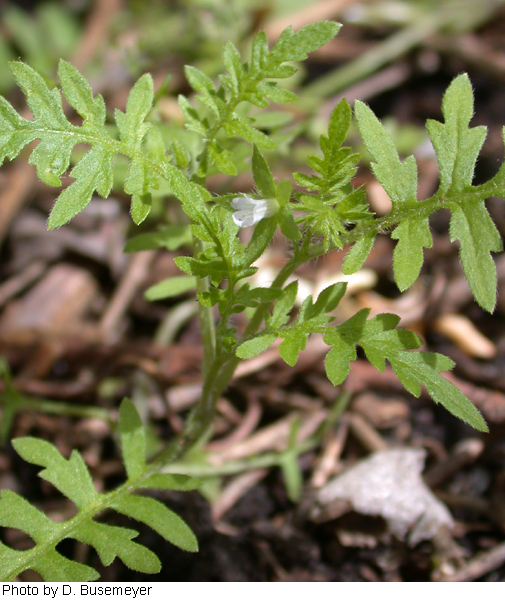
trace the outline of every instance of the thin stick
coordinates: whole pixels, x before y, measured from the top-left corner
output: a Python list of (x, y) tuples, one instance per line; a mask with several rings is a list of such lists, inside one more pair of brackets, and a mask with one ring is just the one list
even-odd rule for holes
[(505, 542), (488, 551), (479, 554), (465, 566), (454, 573), (437, 578), (438, 581), (449, 582), (453, 582), (474, 581), (489, 572), (501, 566), (505, 561)]

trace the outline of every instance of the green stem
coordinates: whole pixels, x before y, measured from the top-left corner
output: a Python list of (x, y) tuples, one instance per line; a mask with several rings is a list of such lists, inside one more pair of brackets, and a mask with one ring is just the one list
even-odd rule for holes
[[(198, 301), (198, 313), (203, 351), (202, 376), (204, 380), (208, 375), (216, 353), (216, 334), (214, 317), (212, 308), (204, 305)], [(208, 277), (197, 277), (197, 293), (209, 292), (209, 282)], [(195, 238), (194, 243), (194, 255), (196, 256), (203, 251), (203, 242)]]
[[(393, 229), (403, 221), (410, 217), (415, 216), (419, 218), (429, 217), (435, 211), (450, 208), (450, 204), (461, 204), (470, 199), (479, 199), (484, 200), (492, 196), (498, 196), (504, 192), (503, 180), (499, 179), (498, 174), (492, 180), (480, 186), (473, 187), (466, 191), (458, 191), (445, 196), (438, 192), (432, 197), (414, 204), (405, 210), (399, 207), (380, 218), (366, 220), (351, 230), (338, 237), (343, 247), (354, 243), (362, 236), (367, 233), (381, 234)], [(335, 245), (330, 245), (330, 249), (326, 250), (322, 241), (311, 245), (306, 255), (305, 260), (315, 259), (332, 251), (338, 249)]]
[[(197, 478), (212, 477), (221, 477), (234, 475), (258, 469), (280, 466), (281, 462), (282, 452), (271, 452), (250, 457), (246, 459), (226, 462), (220, 465), (206, 464), (188, 464), (183, 461), (179, 462), (174, 462), (163, 469), (163, 473), (183, 474)], [(296, 453), (302, 454), (316, 447), (319, 441), (311, 438), (298, 443), (296, 447)]]
[(14, 396), (8, 393), (0, 394), (0, 404), (3, 406), (12, 406), (16, 412), (23, 410), (34, 410), (42, 413), (67, 416), (72, 416), (84, 418), (97, 418), (106, 421), (111, 425), (115, 425), (116, 421), (109, 410), (95, 406), (79, 406), (63, 402), (59, 402), (43, 398), (32, 398), (24, 395), (16, 391)]
[[(216, 357), (212, 363), (204, 381), (201, 400), (189, 418), (184, 430), (177, 438), (156, 460), (153, 464), (159, 465), (174, 462), (197, 441), (202, 437), (211, 426), (214, 419), (216, 402), (229, 383), (240, 361), (234, 354), (230, 353)], [(295, 256), (284, 266), (275, 279), (271, 287), (276, 288), (282, 287), (288, 278), (300, 264), (300, 258)], [(262, 322), (268, 305), (260, 305), (256, 310), (244, 333), (244, 337), (249, 337), (256, 333)]]
[[(232, 475), (262, 468), (280, 466), (282, 461), (282, 452), (270, 452), (252, 456), (241, 460), (229, 461), (222, 464), (191, 464), (183, 461), (173, 462), (168, 466), (162, 468), (163, 473), (184, 474), (195, 477), (211, 477)], [(295, 450), (297, 454), (302, 454), (317, 447), (330, 427), (337, 423), (348, 407), (351, 397), (348, 391), (342, 390), (339, 394), (330, 413), (325, 421), (312, 436), (305, 440), (296, 443)]]

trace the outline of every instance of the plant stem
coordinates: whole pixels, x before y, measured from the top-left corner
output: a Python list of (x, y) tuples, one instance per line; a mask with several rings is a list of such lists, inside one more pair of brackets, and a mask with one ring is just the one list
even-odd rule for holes
[[(204, 380), (208, 375), (216, 353), (216, 337), (215, 324), (212, 307), (205, 306), (198, 301), (198, 312), (203, 350), (202, 374)], [(209, 282), (208, 277), (197, 277), (197, 293), (209, 292)], [(194, 255), (196, 256), (203, 251), (203, 242), (195, 238), (194, 243)]]
[[(280, 466), (281, 460), (282, 452), (271, 452), (257, 455), (241, 460), (229, 461), (219, 465), (207, 464), (190, 464), (183, 461), (170, 463), (170, 465), (162, 469), (163, 473), (183, 474), (197, 478), (226, 476), (238, 474), (253, 470), (264, 468)], [(297, 444), (296, 448), (297, 454), (302, 454), (312, 449), (317, 445), (318, 440), (310, 438)]]
[[(182, 461), (172, 463), (162, 468), (161, 472), (165, 473), (184, 474), (195, 477), (209, 477), (233, 475), (256, 469), (281, 466), (283, 451), (258, 454), (241, 460), (229, 461), (222, 464), (193, 464)], [(349, 405), (351, 394), (343, 389), (339, 394), (329, 415), (315, 433), (308, 438), (297, 443), (295, 449), (297, 454), (302, 454), (316, 447), (321, 441), (329, 428), (337, 423)], [(216, 458), (220, 455), (216, 454)]]
[(0, 405), (4, 406), (15, 403), (14, 411), (27, 410), (35, 410), (41, 413), (86, 418), (97, 418), (106, 421), (110, 424), (115, 426), (116, 420), (112, 415), (112, 411), (96, 406), (80, 406), (63, 402), (59, 402), (43, 398), (32, 398), (24, 395), (16, 391), (14, 397), (6, 393), (0, 394)]

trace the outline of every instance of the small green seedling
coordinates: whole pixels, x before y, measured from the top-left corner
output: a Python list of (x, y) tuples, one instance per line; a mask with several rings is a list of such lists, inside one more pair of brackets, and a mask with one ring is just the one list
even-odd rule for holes
[[(430, 199), (417, 200), (417, 166), (413, 155), (402, 161), (389, 135), (369, 107), (358, 101), (353, 112), (362, 140), (373, 158), (372, 171), (392, 201), (392, 210), (378, 218), (369, 209), (364, 189), (352, 187), (360, 155), (343, 145), (353, 116), (345, 98), (333, 108), (327, 135), (320, 136), (321, 153), (307, 159), (313, 174), (293, 174), (300, 190), (294, 194), (291, 179), (276, 181), (262, 151), (276, 151), (274, 139), (257, 128), (247, 109), (297, 101), (297, 96), (277, 83), (297, 72), (292, 62), (301, 61), (336, 35), (340, 26), (330, 21), (307, 26), (295, 33), (289, 26), (270, 49), (263, 30), (255, 36), (247, 63), (231, 42), (226, 43), (222, 58), (227, 71), (217, 84), (196, 68), (186, 67), (187, 80), (196, 93), (196, 103), (181, 95), (179, 101), (187, 129), (200, 140), (198, 148), (175, 139), (167, 149), (158, 124), (147, 120), (155, 98), (151, 75), (143, 75), (130, 91), (125, 112), (115, 111), (116, 130), (106, 126), (106, 108), (102, 96), (94, 96), (86, 80), (70, 63), (61, 60), (58, 71), (59, 88), (50, 89), (43, 78), (24, 62), (11, 62), (11, 72), (24, 94), (33, 119), (24, 119), (5, 98), (0, 98), (0, 159), (14, 160), (24, 147), (38, 139), (29, 159), (43, 182), (56, 187), (70, 167), (74, 146), (85, 143), (89, 149), (69, 173), (74, 181), (61, 192), (48, 218), (48, 229), (63, 226), (87, 206), (95, 192), (106, 199), (114, 183), (113, 158), (119, 154), (130, 160), (123, 190), (131, 197), (131, 217), (139, 225), (151, 210), (151, 195), (164, 180), (186, 214), (186, 221), (130, 240), (127, 251), (192, 246), (193, 251), (174, 260), (182, 274), (151, 289), (151, 299), (169, 297), (196, 288), (203, 348), (202, 397), (188, 418), (183, 433), (152, 462), (146, 462), (145, 433), (133, 404), (126, 400), (120, 407), (119, 429), (127, 479), (124, 484), (109, 493), (97, 493), (79, 452), (65, 459), (50, 442), (32, 438), (14, 439), (14, 449), (27, 461), (44, 468), (40, 474), (76, 505), (76, 515), (58, 524), (14, 492), (3, 490), (0, 501), (0, 525), (26, 531), (36, 545), (22, 552), (0, 544), (0, 579), (11, 580), (28, 568), (53, 581), (96, 579), (98, 572), (60, 554), (55, 547), (67, 537), (93, 546), (105, 566), (118, 557), (129, 567), (149, 574), (159, 571), (159, 559), (149, 550), (133, 541), (137, 531), (106, 524), (94, 518), (109, 508), (149, 525), (169, 541), (187, 551), (197, 551), (197, 540), (187, 525), (160, 502), (136, 492), (152, 489), (189, 490), (199, 483), (188, 476), (162, 473), (167, 466), (180, 458), (206, 434), (214, 422), (216, 402), (228, 384), (239, 362), (262, 353), (280, 337), (279, 354), (286, 363), (294, 366), (310, 335), (320, 334), (329, 348), (325, 361), (327, 376), (336, 387), (344, 383), (359, 346), (373, 366), (383, 372), (388, 362), (407, 391), (418, 398), (423, 384), (433, 400), (479, 431), (488, 431), (485, 421), (469, 399), (441, 374), (453, 368), (454, 362), (441, 354), (419, 351), (422, 341), (415, 333), (397, 328), (400, 318), (392, 313), (369, 317), (370, 309), (363, 309), (343, 323), (335, 324), (333, 313), (347, 290), (344, 282), (326, 287), (316, 298), (308, 297), (294, 314), (297, 282), (285, 284), (298, 267), (331, 251), (348, 249), (343, 265), (344, 274), (352, 274), (362, 267), (379, 233), (397, 240), (392, 264), (397, 287), (404, 292), (417, 280), (423, 263), (423, 250), (432, 246), (429, 217), (435, 210), (450, 210), (450, 240), (459, 242), (462, 267), (478, 305), (492, 313), (496, 300), (496, 269), (490, 252), (502, 251), (501, 238), (484, 205), (489, 196), (505, 197), (505, 166), (487, 184), (472, 185), (476, 161), (486, 134), (485, 127), (468, 127), (473, 114), (473, 91), (467, 75), (457, 76), (445, 94), (442, 106), (444, 122), (428, 121), (427, 128), (440, 165), (440, 187)], [(244, 147), (252, 149), (252, 171), (257, 193), (214, 196), (206, 189), (206, 177), (216, 173), (237, 176)], [(293, 250), (270, 287), (252, 287), (249, 278), (259, 270), (255, 265), (279, 228)], [(298, 499), (302, 483), (293, 466), (297, 451), (290, 446), (281, 460), (291, 499)], [(63, 109), (62, 96), (83, 121), (80, 125), (69, 121)], [(234, 325), (234, 314), (245, 311), (250, 317), (242, 333)], [(248, 244), (240, 242), (240, 229), (254, 228)]]

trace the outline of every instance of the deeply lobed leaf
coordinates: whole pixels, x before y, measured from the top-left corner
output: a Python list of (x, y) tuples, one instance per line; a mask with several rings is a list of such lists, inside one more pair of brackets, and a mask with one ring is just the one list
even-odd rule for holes
[(333, 38), (338, 32), (340, 25), (333, 22), (328, 21), (308, 25), (295, 33), (290, 26), (282, 32), (273, 48), (269, 50), (265, 31), (258, 32), (253, 41), (250, 64), (244, 63), (237, 48), (229, 41), (225, 44), (223, 52), (223, 62), (229, 74), (219, 76), (223, 87), (216, 90), (213, 82), (203, 73), (193, 67), (185, 67), (186, 76), (193, 89), (198, 93), (196, 97), (203, 105), (209, 108), (212, 114), (210, 118), (206, 115), (201, 115), (184, 97), (180, 97), (179, 102), (185, 117), (187, 127), (201, 135), (207, 141), (199, 158), (198, 176), (205, 177), (213, 165), (222, 173), (233, 175), (237, 172), (233, 160), (232, 155), (221, 151), (217, 142), (218, 133), (223, 129), (227, 137), (239, 137), (262, 149), (271, 150), (276, 149), (276, 144), (256, 126), (255, 122), (236, 110), (239, 104), (246, 102), (262, 108), (268, 107), (270, 101), (278, 103), (287, 103), (295, 101), (298, 97), (293, 92), (278, 87), (276, 82), (268, 81), (270, 79), (281, 79), (289, 77), (296, 72), (296, 68), (285, 62), (304, 60), (309, 52), (313, 52)]
[[(309, 213), (297, 220), (309, 227), (309, 234), (323, 237), (325, 251), (328, 251), (331, 243), (338, 248), (343, 248), (341, 237), (347, 231), (345, 223), (357, 223), (371, 218), (367, 203), (361, 193), (357, 195), (350, 183), (355, 174), (359, 155), (352, 153), (350, 148), (342, 147), (351, 123), (351, 110), (347, 100), (343, 99), (337, 104), (332, 112), (327, 136), (321, 135), (320, 142), (323, 158), (313, 155), (309, 156), (307, 164), (320, 175), (294, 174), (295, 180), (310, 192), (315, 192), (317, 195), (298, 194), (299, 208)], [(373, 246), (374, 236), (368, 236), (368, 240)], [(346, 267), (353, 266), (348, 259)], [(360, 211), (355, 210), (359, 203)]]
[(369, 320), (366, 319), (370, 309), (364, 309), (343, 324), (328, 329), (324, 336), (324, 341), (332, 347), (326, 358), (325, 364), (327, 375), (334, 385), (340, 385), (348, 375), (351, 362), (357, 359), (356, 348), (357, 344), (363, 348), (369, 361), (381, 372), (385, 369), (386, 360), (390, 362), (401, 382), (410, 393), (417, 397), (421, 394), (420, 382), (424, 385), (432, 398), (443, 405), (448, 411), (480, 431), (487, 431), (487, 426), (479, 411), (475, 407), (452, 383), (442, 377), (439, 373), (451, 369), (455, 364), (449, 359), (441, 355), (422, 352), (411, 352), (422, 344), (416, 335), (406, 330), (396, 329), (399, 319), (396, 315), (378, 315)]
[(107, 508), (112, 508), (153, 528), (169, 541), (187, 551), (196, 551), (198, 547), (194, 534), (183, 520), (157, 500), (133, 494), (136, 489), (172, 489), (184, 491), (194, 489), (199, 483), (192, 478), (182, 475), (150, 473), (145, 456), (146, 446), (145, 431), (133, 403), (126, 399), (120, 407), (119, 426), (123, 456), (128, 478), (126, 484), (113, 492), (101, 494), (95, 490), (90, 474), (79, 453), (74, 450), (69, 459), (64, 458), (51, 443), (33, 438), (19, 438), (13, 441), (14, 448), (26, 461), (45, 468), (38, 475), (50, 482), (76, 505), (78, 512), (72, 519), (59, 523), (53, 521), (20, 496), (7, 490), (2, 491), (0, 498), (0, 526), (18, 529), (29, 535), (36, 544), (32, 549), (17, 552), (1, 544), (0, 578), (4, 581), (11, 580), (27, 569), (34, 569), (44, 578), (54, 581), (86, 581), (95, 579), (99, 576), (95, 570), (62, 556), (55, 548), (63, 539), (71, 538), (94, 547), (104, 565), (109, 565), (117, 556), (130, 568), (146, 573), (157, 573), (161, 566), (156, 554), (132, 540), (139, 534), (135, 530), (96, 522), (93, 517)]
[[(427, 129), (437, 155), (440, 172), (440, 186), (434, 197), (419, 203), (416, 198), (417, 172), (414, 157), (409, 157), (401, 162), (392, 140), (380, 122), (365, 104), (357, 102), (355, 110), (359, 130), (365, 144), (375, 160), (372, 169), (392, 200), (394, 213), (399, 222), (391, 237), (398, 240), (394, 253), (393, 265), (396, 282), (401, 292), (411, 286), (419, 275), (424, 260), (423, 249), (431, 247), (433, 242), (429, 226), (429, 213), (444, 207), (451, 210), (450, 235), (452, 241), (460, 241), (460, 255), (464, 272), (476, 301), (487, 311), (492, 312), (496, 302), (496, 268), (490, 253), (503, 250), (501, 238), (484, 204), (485, 197), (480, 190), (486, 186), (474, 187), (472, 183), (477, 158), (486, 135), (486, 127), (469, 128), (473, 113), (473, 92), (468, 76), (464, 74), (456, 77), (445, 93), (442, 104), (444, 123), (431, 120), (427, 121)], [(495, 187), (488, 185), (489, 193), (505, 195), (505, 190), (498, 175)]]
[[(36, 167), (39, 179), (52, 186), (61, 186), (61, 177), (69, 168), (73, 148), (78, 144), (86, 144), (91, 148), (69, 174), (76, 180), (60, 194), (49, 217), (48, 226), (51, 230), (66, 223), (86, 207), (95, 192), (104, 197), (109, 196), (113, 183), (112, 159), (116, 153), (126, 154), (132, 160), (125, 183), (125, 191), (132, 196), (132, 218), (138, 223), (145, 219), (150, 209), (149, 192), (158, 187), (160, 174), (169, 179), (182, 177), (181, 173), (164, 173), (168, 168), (159, 136), (156, 144), (151, 140), (147, 154), (143, 148), (144, 138), (152, 125), (144, 122), (153, 105), (153, 84), (151, 76), (147, 74), (141, 77), (130, 92), (125, 113), (116, 110), (116, 120), (119, 130), (120, 140), (113, 139), (105, 126), (106, 106), (101, 96), (94, 97), (91, 88), (83, 77), (72, 65), (62, 60), (59, 65), (58, 72), (62, 92), (70, 105), (84, 119), (81, 126), (73, 125), (67, 118), (63, 110), (61, 92), (55, 88), (50, 90), (42, 77), (29, 66), (21, 62), (11, 63), (11, 70), (16, 81), (24, 93), (34, 120), (22, 119), (5, 99), (0, 98), (0, 163), (6, 158), (14, 159), (24, 147), (35, 140), (40, 140), (38, 145), (32, 151), (29, 162)], [(153, 168), (151, 154), (155, 154), (158, 161), (158, 168)], [(181, 200), (186, 200), (188, 195), (182, 194)]]

